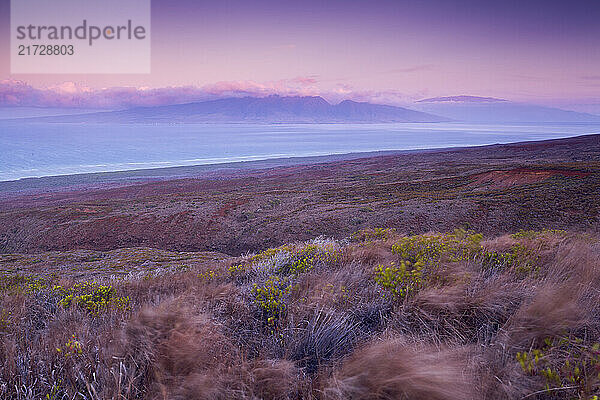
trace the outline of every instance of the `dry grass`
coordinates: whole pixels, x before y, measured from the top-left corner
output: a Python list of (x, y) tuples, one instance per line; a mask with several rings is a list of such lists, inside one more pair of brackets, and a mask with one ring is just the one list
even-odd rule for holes
[(389, 399), (440, 400), (466, 400), (475, 398), (475, 386), (466, 373), (467, 363), (461, 349), (443, 350), (414, 343), (410, 343), (401, 339), (387, 340), (368, 345), (352, 356), (334, 376), (325, 390), (326, 398), (335, 399), (362, 399), (366, 400)]
[[(481, 399), (592, 399), (600, 393), (600, 250), (597, 237), (565, 232), (534, 232), (470, 242), (469, 253), (460, 252), (470, 237), (463, 232), (438, 237), (444, 244), (429, 250), (416, 286), (403, 297), (394, 296), (375, 279), (375, 266), (403, 262), (401, 254), (391, 248), (403, 237), (392, 231), (371, 231), (347, 241), (317, 239), (211, 264), (204, 264), (178, 272), (176, 267), (148, 274), (138, 273), (117, 279), (106, 274), (97, 281), (108, 288), (105, 303), (93, 298), (66, 303), (60, 298), (83, 279), (76, 276), (21, 276), (16, 272), (0, 276), (0, 398), (31, 399)], [(410, 259), (422, 257), (414, 247)], [(401, 276), (385, 282), (402, 284)]]

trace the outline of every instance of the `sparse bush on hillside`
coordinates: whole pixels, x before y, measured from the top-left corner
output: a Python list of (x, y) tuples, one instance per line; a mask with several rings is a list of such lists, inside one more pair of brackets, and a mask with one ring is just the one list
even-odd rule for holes
[(392, 245), (391, 252), (398, 255), (401, 261), (408, 262), (412, 264), (420, 263), (424, 266), (438, 264), (442, 261), (449, 261), (453, 262), (467, 260), (471, 258), (481, 250), (481, 242), (484, 237), (480, 234), (457, 229), (454, 233), (448, 234), (421, 235), (405, 237), (402, 238)]
[(385, 240), (390, 239), (397, 235), (396, 229), (391, 228), (376, 228), (372, 229), (364, 229), (353, 233), (350, 239), (354, 242), (370, 243), (377, 240)]
[(502, 270), (508, 271), (509, 270), (520, 276), (525, 276), (539, 271), (539, 255), (533, 250), (519, 243), (515, 243), (508, 252), (499, 252), (493, 251), (487, 252), (483, 252), (481, 256), (481, 263), (483, 269), (492, 273)]

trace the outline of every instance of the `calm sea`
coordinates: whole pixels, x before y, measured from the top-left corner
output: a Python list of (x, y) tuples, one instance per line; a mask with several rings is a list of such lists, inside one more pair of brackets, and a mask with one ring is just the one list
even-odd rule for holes
[(290, 157), (297, 157), (388, 150), (402, 150), (468, 146), (570, 137), (585, 134), (600, 133), (600, 125), (567, 124), (527, 125), (483, 125), (452, 123), (422, 124), (323, 124), (301, 125), (201, 124), (153, 125), (31, 123), (0, 121), (0, 181), (15, 180), (20, 178), (98, 172), (170, 167)]

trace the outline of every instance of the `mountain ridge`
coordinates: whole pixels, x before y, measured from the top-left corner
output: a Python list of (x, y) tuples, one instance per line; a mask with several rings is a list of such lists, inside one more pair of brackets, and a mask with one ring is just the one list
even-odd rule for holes
[(483, 97), (463, 95), (454, 96), (438, 97), (416, 101), (412, 107), (418, 110), (448, 118), (452, 120), (470, 123), (595, 123), (600, 123), (600, 115), (565, 110), (558, 108), (518, 102), (490, 97)]
[(43, 117), (27, 119), (48, 122), (87, 122), (158, 123), (163, 122), (180, 123), (295, 123), (368, 123), (437, 122), (446, 122), (452, 119), (401, 107), (346, 100), (333, 105), (320, 96), (284, 96), (272, 95), (265, 97), (232, 97), (220, 99), (179, 104), (149, 107), (138, 107), (117, 111), (110, 111), (76, 115)]

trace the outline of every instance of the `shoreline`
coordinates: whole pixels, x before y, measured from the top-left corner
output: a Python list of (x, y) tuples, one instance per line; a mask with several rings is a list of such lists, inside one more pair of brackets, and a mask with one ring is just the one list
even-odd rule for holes
[(535, 144), (554, 143), (566, 140), (600, 135), (596, 134), (588, 134), (563, 138), (468, 146), (432, 148), (404, 150), (390, 150), (309, 156), (272, 158), (268, 159), (179, 166), (138, 169), (104, 172), (98, 172), (22, 178), (16, 180), (0, 181), (0, 198), (19, 196), (34, 194), (76, 191), (119, 187), (137, 184), (184, 179), (227, 179), (236, 178), (252, 172), (285, 167), (306, 166), (378, 157), (408, 154), (451, 152), (459, 152), (471, 149), (483, 149), (501, 146), (518, 146), (526, 144)]
[(21, 178), (16, 180), (0, 181), (0, 197), (31, 194), (43, 192), (56, 192), (83, 189), (97, 189), (109, 187), (117, 187), (132, 184), (183, 179), (203, 178), (226, 179), (246, 173), (282, 167), (305, 166), (332, 162), (345, 161), (384, 156), (458, 150), (483, 146), (471, 146), (469, 147), (455, 147), (409, 150), (387, 150), (367, 152), (358, 152), (312, 156), (284, 157), (245, 161), (239, 161), (181, 166), (135, 169), (116, 171), (82, 173)]
[(363, 154), (303, 159), (293, 159), (141, 172), (58, 177), (19, 182), (19, 187), (5, 187), (0, 196), (0, 253), (21, 253), (75, 249), (102, 250), (130, 247), (149, 247), (175, 251), (209, 250), (237, 255), (319, 236), (345, 238), (362, 229), (387, 226), (406, 233), (446, 232), (459, 227), (493, 235), (522, 230), (560, 229), (600, 233), (600, 163), (600, 135), (588, 135), (576, 138), (415, 152)]

